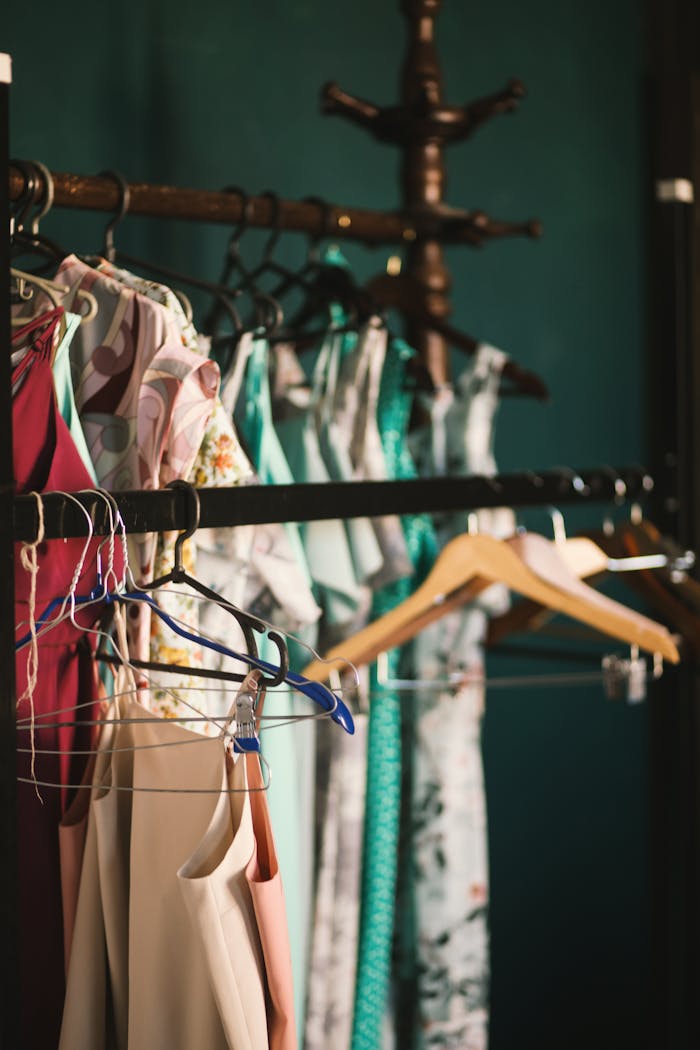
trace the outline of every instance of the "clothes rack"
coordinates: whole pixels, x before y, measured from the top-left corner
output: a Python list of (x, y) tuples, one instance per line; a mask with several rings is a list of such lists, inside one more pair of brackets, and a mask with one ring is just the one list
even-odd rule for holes
[[(233, 226), (245, 218), (247, 226), (269, 229), (273, 228), (341, 239), (351, 239), (374, 245), (411, 242), (430, 233), (438, 233), (446, 243), (479, 245), (484, 239), (517, 235), (538, 237), (542, 228), (536, 220), (520, 223), (496, 221), (481, 211), (455, 211), (438, 221), (427, 215), (379, 211), (318, 202), (286, 200), (272, 201), (270, 197), (143, 183), (129, 183), (129, 214), (196, 222), (208, 222)], [(66, 173), (52, 173), (54, 185), (54, 206), (93, 211), (117, 212), (120, 204), (120, 190), (113, 178)], [(24, 193), (25, 181), (18, 169), (10, 166), (10, 200), (16, 200)], [(38, 181), (30, 198), (38, 203), (44, 194), (43, 182)]]
[[(410, 33), (402, 77), (402, 105), (381, 111), (328, 85), (324, 95), (326, 112), (342, 112), (383, 140), (398, 143), (402, 149), (403, 204), (397, 212), (285, 200), (143, 183), (130, 184), (132, 215), (233, 225), (243, 219), (251, 226), (296, 231), (372, 244), (408, 245), (407, 271), (418, 277), (431, 312), (442, 319), (449, 314), (449, 275), (441, 252), (444, 244), (478, 245), (491, 238), (514, 235), (538, 237), (542, 230), (536, 219), (521, 223), (495, 221), (482, 211), (448, 208), (443, 201), (445, 182), (444, 147), (472, 132), (484, 119), (513, 108), (524, 91), (516, 81), (496, 95), (462, 107), (445, 107), (433, 31), (440, 0), (404, 0), (402, 7)], [(477, 507), (509, 505), (515, 507), (614, 502), (623, 482), (629, 499), (644, 496), (654, 485), (644, 467), (599, 468), (584, 470), (409, 481), (200, 490), (201, 527), (429, 511), (467, 511)], [(0, 381), (0, 666), (6, 699), (0, 706), (0, 847), (3, 857), (1, 889), (2, 991), (0, 1001), (0, 1048), (19, 1046), (15, 1015), (19, 992), (15, 960), (19, 934), (13, 903), (17, 896), (15, 808), (14, 590), (13, 585), (14, 542), (36, 536), (36, 503), (30, 496), (13, 497), (9, 306), (9, 254), (6, 241), (2, 248), (2, 371)], [(188, 525), (187, 497), (182, 492), (169, 491), (116, 493), (127, 531), (143, 532), (182, 529)], [(54, 206), (116, 213), (120, 202), (119, 188), (110, 177), (54, 174)], [(48, 494), (44, 501), (46, 538), (83, 535), (86, 521), (72, 501), (62, 494)], [(10, 176), (2, 185), (4, 214), (25, 189), (22, 172), (9, 166), (8, 131), (9, 60), (7, 81), (0, 83), (0, 148)], [(438, 383), (446, 378), (447, 346), (440, 333), (415, 327), (407, 333)], [(105, 500), (86, 494), (74, 494), (94, 517), (96, 532), (107, 532)], [(46, 187), (36, 185), (33, 198), (40, 201)]]

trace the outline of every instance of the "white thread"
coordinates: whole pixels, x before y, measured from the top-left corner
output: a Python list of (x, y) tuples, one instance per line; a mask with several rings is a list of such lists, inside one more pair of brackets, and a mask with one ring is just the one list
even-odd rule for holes
[(26, 663), (26, 672), (27, 684), (22, 694), (17, 701), (18, 708), (23, 700), (28, 699), (30, 710), (31, 779), (34, 784), (36, 795), (43, 804), (36, 777), (35, 766), (36, 760), (34, 694), (38, 677), (38, 649), (36, 623), (36, 597), (38, 570), (37, 548), (44, 538), (44, 519), (43, 500), (38, 492), (30, 492), (36, 499), (38, 520), (37, 534), (33, 542), (23, 542), (20, 552), (20, 562), (24, 570), (30, 574), (29, 605), (28, 609), (30, 640)]

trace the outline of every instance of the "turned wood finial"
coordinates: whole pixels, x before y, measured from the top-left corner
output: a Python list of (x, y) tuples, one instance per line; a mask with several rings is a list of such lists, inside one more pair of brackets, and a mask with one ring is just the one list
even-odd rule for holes
[[(455, 107), (445, 104), (442, 73), (435, 38), (435, 21), (441, 10), (442, 0), (399, 0), (409, 33), (401, 74), (401, 101), (398, 105), (382, 107), (349, 94), (332, 82), (322, 88), (322, 110), (328, 114), (337, 114), (366, 129), (378, 140), (398, 145), (401, 150), (402, 209), (418, 233), (408, 249), (405, 273), (412, 279), (414, 295), (416, 286), (422, 289), (425, 308), (440, 319), (449, 315), (450, 276), (444, 261), (442, 244), (450, 241), (450, 230), (469, 228), (473, 244), (480, 244), (491, 237), (510, 235), (538, 236), (541, 230), (536, 222), (506, 223), (491, 220), (484, 212), (459, 210), (446, 206), (447, 174), (444, 149), (452, 143), (464, 140), (494, 115), (513, 111), (526, 92), (522, 83), (514, 78), (499, 92)], [(409, 327), (408, 336), (421, 353), (437, 384), (447, 381), (447, 350), (443, 338), (433, 331)]]

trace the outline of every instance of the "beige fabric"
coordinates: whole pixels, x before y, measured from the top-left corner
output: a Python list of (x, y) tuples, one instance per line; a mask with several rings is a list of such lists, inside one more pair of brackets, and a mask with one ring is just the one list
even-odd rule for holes
[(86, 837), (91, 794), (90, 787), (95, 781), (95, 756), (90, 755), (82, 782), (86, 787), (78, 791), (59, 824), (59, 851), (62, 903), (64, 943), (64, 960), (65, 974), (68, 974), (69, 964), (77, 907), (80, 881)]
[[(228, 786), (223, 744), (164, 721), (115, 725), (104, 732), (89, 816), (59, 1050), (239, 1050), (268, 1050), (261, 951), (249, 894), (240, 892), (241, 874), (254, 849), (248, 796), (215, 793)], [(120, 705), (120, 717), (136, 720), (154, 717), (133, 700)], [(227, 968), (213, 972), (211, 940), (224, 939), (221, 955), (230, 959)], [(114, 790), (131, 787), (186, 789), (188, 793)], [(186, 894), (205, 900), (194, 909)], [(192, 920), (207, 924), (199, 929)]]
[[(220, 797), (206, 834), (195, 852), (178, 872), (179, 887), (209, 971), (204, 971), (217, 1002), (229, 1046), (246, 1050), (267, 1050), (268, 1044), (264, 966), (255, 914), (245, 873), (255, 847), (250, 801), (247, 793), (246, 764), (239, 757), (230, 775), (230, 786), (236, 793)], [(207, 1041), (187, 1045), (210, 1046)]]

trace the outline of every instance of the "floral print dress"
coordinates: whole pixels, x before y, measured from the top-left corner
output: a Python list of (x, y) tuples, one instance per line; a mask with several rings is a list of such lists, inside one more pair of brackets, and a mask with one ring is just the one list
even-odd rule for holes
[[(413, 927), (413, 945), (404, 946), (400, 966), (403, 987), (397, 1029), (397, 1046), (419, 1050), (485, 1050), (488, 1043), (489, 958), (487, 828), (480, 731), (485, 698), (483, 644), (489, 616), (504, 610), (508, 597), (504, 587), (490, 587), (477, 602), (441, 618), (416, 637), (410, 659), (412, 675), (423, 683), (433, 681), (436, 687), (417, 689), (412, 698), (412, 716), (409, 734), (412, 759), (408, 830), (410, 846), (407, 902)], [(417, 435), (414, 450), (421, 475), (454, 474), (494, 474), (493, 431), (501, 372), (506, 358), (501, 351), (483, 344), (453, 388), (440, 391), (432, 405), (432, 428)], [(478, 529), (503, 537), (513, 532), (513, 513), (506, 508), (478, 513)], [(465, 515), (450, 514), (436, 522), (441, 545), (467, 527)]]
[[(76, 403), (99, 484), (111, 491), (162, 488), (172, 480), (188, 477), (214, 407), (219, 385), (219, 366), (185, 346), (171, 310), (71, 255), (61, 262), (56, 278), (74, 291), (80, 288), (91, 291), (99, 303), (95, 319), (81, 324), (71, 343), (70, 352)], [(129, 536), (130, 568), (137, 583), (149, 581), (155, 573), (156, 537), (153, 533)], [(128, 630), (131, 657), (149, 659), (150, 609), (135, 603), (129, 607)]]
[[(231, 419), (217, 395), (187, 480), (197, 487), (233, 487), (252, 477), (252, 469), (242, 450)], [(150, 687), (149, 708), (167, 718), (177, 718), (187, 728), (205, 735), (217, 734), (220, 727), (213, 721), (186, 721), (188, 715), (215, 716), (222, 713), (217, 695), (205, 689), (200, 677), (184, 673), (178, 674), (150, 671), (148, 677)], [(207, 357), (209, 348), (207, 339), (200, 336), (186, 316), (179, 298), (168, 286), (141, 277), (106, 261), (99, 263), (99, 271), (167, 309), (179, 335), (182, 346), (191, 353)], [(202, 668), (204, 662), (202, 647), (179, 636), (155, 615), (150, 626), (150, 661)], [(197, 635), (200, 630), (200, 603), (192, 594), (170, 584), (158, 589), (157, 602), (169, 616)], [(160, 577), (170, 571), (174, 563), (175, 532), (158, 533), (154, 564), (154, 577)], [(188, 574), (196, 577), (199, 533), (183, 543), (183, 563)]]

